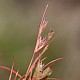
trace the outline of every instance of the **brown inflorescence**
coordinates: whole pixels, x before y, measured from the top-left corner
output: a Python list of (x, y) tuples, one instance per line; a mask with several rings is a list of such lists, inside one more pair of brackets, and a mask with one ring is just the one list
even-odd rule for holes
[[(52, 78), (48, 78), (48, 76), (52, 74), (51, 66), (52, 64), (53, 63), (57, 61), (62, 59), (63, 58), (58, 58), (54, 60), (51, 61), (45, 65), (43, 64), (43, 60), (46, 58), (42, 59), (41, 58), (44, 53), (48, 48), (50, 42), (54, 34), (54, 30), (52, 29), (50, 29), (47, 35), (43, 37), (42, 38), (42, 33), (43, 33), (45, 28), (46, 28), (48, 21), (46, 21), (45, 16), (46, 11), (48, 7), (48, 4), (45, 9), (41, 20), (40, 23), (39, 27), (38, 32), (36, 43), (32, 57), (30, 63), (28, 67), (28, 69), (27, 69), (25, 74), (21, 76), (19, 73), (19, 68), (16, 72), (14, 69), (14, 62), (13, 60), (12, 68), (11, 69), (7, 67), (3, 66), (0, 66), (0, 68), (10, 71), (10, 75), (8, 80), (11, 80), (12, 74), (15, 74), (14, 80), (16, 80), (18, 77), (18, 80), (58, 80), (60, 79)], [(34, 61), (34, 57), (37, 53), (38, 55)], [(38, 53), (41, 49), (43, 49), (42, 52)]]

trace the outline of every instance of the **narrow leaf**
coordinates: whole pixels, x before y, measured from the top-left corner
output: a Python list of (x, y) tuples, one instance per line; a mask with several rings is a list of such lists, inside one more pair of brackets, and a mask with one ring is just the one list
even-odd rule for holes
[(11, 80), (12, 75), (14, 66), (14, 61), (13, 61), (11, 70), (10, 75), (8, 80)]

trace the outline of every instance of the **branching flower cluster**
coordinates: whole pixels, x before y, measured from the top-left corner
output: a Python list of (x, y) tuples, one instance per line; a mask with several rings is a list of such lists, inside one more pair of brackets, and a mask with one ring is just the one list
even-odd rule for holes
[[(48, 76), (52, 74), (51, 66), (52, 64), (53, 63), (57, 61), (62, 59), (63, 58), (58, 58), (54, 60), (53, 60), (48, 63), (44, 65), (43, 62), (44, 59), (46, 59), (46, 58), (42, 59), (41, 58), (44, 53), (48, 48), (49, 44), (51, 41), (52, 37), (54, 34), (53, 28), (52, 30), (51, 28), (46, 36), (42, 36), (43, 31), (44, 33), (44, 29), (45, 29), (48, 22), (45, 18), (45, 14), (48, 7), (48, 5), (47, 5), (44, 11), (41, 21), (39, 26), (37, 38), (36, 43), (32, 57), (29, 65), (27, 70), (26, 70), (25, 74), (21, 76), (19, 72), (19, 68), (16, 72), (14, 69), (14, 62), (13, 60), (12, 68), (11, 69), (7, 67), (3, 66), (0, 66), (0, 68), (10, 71), (10, 75), (8, 80), (11, 80), (12, 76), (12, 74), (15, 74), (14, 80), (17, 80), (18, 77), (18, 80), (58, 80), (60, 79), (52, 78), (48, 78)], [(34, 58), (37, 53), (38, 55), (34, 60)]]

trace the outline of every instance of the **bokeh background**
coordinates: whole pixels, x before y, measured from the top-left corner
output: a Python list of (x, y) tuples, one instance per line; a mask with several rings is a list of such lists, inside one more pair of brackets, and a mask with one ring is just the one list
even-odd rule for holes
[[(42, 56), (46, 57), (45, 56), (49, 57), (44, 62), (46, 63), (51, 60), (60, 57), (64, 57), (64, 59), (55, 63), (53, 66), (52, 71), (53, 69), (53, 74), (49, 77), (55, 77), (60, 79), (61, 80), (80, 80), (80, 0), (0, 0), (0, 65), (5, 65), (3, 66), (11, 67), (12, 63), (12, 59), (14, 58), (15, 65), (14, 69), (17, 70), (20, 66), (20, 74), (24, 74), (28, 66), (30, 59), (32, 55), (35, 44), (38, 28), (41, 17), (47, 3), (49, 6), (46, 15), (46, 17), (48, 21), (49, 22), (47, 26), (46, 31), (48, 31), (50, 27), (53, 27), (55, 30), (55, 35), (56, 39), (51, 43), (47, 52)], [(9, 72), (2, 69), (0, 69), (0, 80), (8, 80)]]

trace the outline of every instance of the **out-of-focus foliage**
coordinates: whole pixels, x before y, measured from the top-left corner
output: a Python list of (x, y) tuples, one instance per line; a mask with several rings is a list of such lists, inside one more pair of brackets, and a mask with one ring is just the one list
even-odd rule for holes
[[(55, 58), (64, 56), (64, 60), (55, 64), (54, 65), (53, 77), (57, 77), (62, 80), (80, 80), (80, 76), (79, 78), (80, 72), (80, 50), (80, 36), (79, 38), (80, 30), (80, 1), (78, 0), (0, 0), (0, 65), (8, 66), (11, 67), (13, 57), (14, 57), (15, 69), (16, 71), (20, 65), (20, 72), (21, 74), (25, 73), (25, 71), (29, 63), (34, 48), (36, 36), (37, 36), (37, 31), (41, 17), (42, 14), (45, 6), (48, 2), (49, 6), (49, 7), (46, 15), (49, 22), (47, 27), (47, 31), (51, 26), (55, 29), (56, 36), (53, 36), (57, 38), (50, 44), (50, 45), (49, 49), (46, 54), (43, 55), (48, 57), (47, 61), (44, 61), (45, 63)], [(0, 80), (7, 80), (9, 75), (8, 71), (7, 71), (0, 69)], [(4, 76), (5, 74), (5, 78)]]

